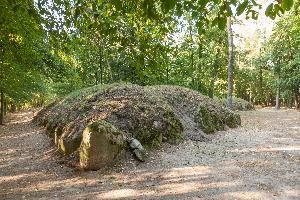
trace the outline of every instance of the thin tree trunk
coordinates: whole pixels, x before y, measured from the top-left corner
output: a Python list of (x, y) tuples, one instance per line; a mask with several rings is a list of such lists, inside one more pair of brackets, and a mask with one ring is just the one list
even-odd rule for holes
[(98, 85), (98, 71), (96, 71), (95, 76), (96, 81), (95, 84)]
[[(194, 54), (192, 46), (191, 48), (190, 56), (191, 62), (191, 67), (193, 73), (194, 71)], [(193, 45), (193, 39), (192, 30), (192, 26), (190, 23), (190, 34), (191, 42)], [(195, 84), (195, 79), (192, 73), (192, 88), (194, 88)]]
[(250, 83), (249, 94), (249, 102), (252, 103), (252, 88)]
[[(169, 59), (168, 61), (168, 56), (167, 52), (164, 52), (164, 63), (166, 70), (166, 82), (168, 85), (169, 81), (169, 61), (168, 63)], [(166, 40), (164, 43), (165, 46), (167, 46)]]
[(215, 85), (215, 84), (218, 74), (219, 59), (220, 49), (217, 49), (217, 53), (214, 64), (213, 63), (213, 68), (212, 75), (211, 73), (212, 78), (210, 82), (210, 86), (209, 97), (212, 98), (214, 97)]
[(202, 55), (202, 46), (200, 42), (198, 44), (198, 57), (197, 72), (197, 90), (200, 91), (200, 89), (202, 82), (200, 78), (200, 75), (198, 75), (202, 73), (201, 63)]
[(215, 77), (213, 77), (210, 82), (210, 86), (209, 97), (212, 98), (214, 97), (214, 89), (215, 81)]
[(280, 90), (279, 79), (279, 75), (277, 79), (276, 94), (276, 103), (275, 107), (278, 111), (280, 108)]
[(166, 79), (168, 85), (169, 83), (169, 69), (167, 64), (166, 69)]
[(263, 103), (263, 88), (262, 90), (263, 81), (262, 66), (259, 66), (259, 89), (258, 87), (259, 93), (259, 104), (262, 105)]
[(11, 104), (11, 112), (14, 112), (12, 113), (16, 112), (16, 106), (12, 101)]
[(0, 118), (0, 125), (3, 125), (4, 123), (4, 94), (2, 90), (1, 91), (1, 100), (0, 107), (1, 105)]
[[(99, 67), (96, 71), (96, 85), (99, 84), (99, 77), (100, 79), (100, 84), (104, 83), (103, 82), (103, 62), (102, 64), (103, 58), (103, 47), (102, 43), (101, 36), (98, 32), (97, 35), (97, 41), (96, 41), (98, 45), (99, 61)], [(99, 75), (99, 69), (100, 71), (100, 78)]]
[(299, 93), (300, 95), (299, 90), (298, 88), (294, 93), (295, 107), (297, 109), (299, 109), (300, 107), (300, 100), (299, 97), (300, 97)]
[(228, 42), (228, 70), (227, 68), (228, 76), (228, 91), (227, 100), (227, 104), (231, 109), (232, 107), (232, 102), (233, 84), (233, 36), (231, 24), (231, 17), (228, 17), (227, 20), (227, 24)]
[(103, 58), (103, 48), (102, 50), (103, 47), (100, 39), (100, 46), (99, 44), (100, 48), (99, 50), (100, 57), (99, 61), (100, 69), (100, 83), (102, 86), (103, 82), (103, 62), (102, 64)]
[(7, 102), (5, 98), (4, 100), (4, 104), (3, 102), (4, 110), (4, 116), (6, 116), (7, 112)]
[(100, 68), (100, 83), (102, 86), (103, 82), (103, 67), (101, 63)]
[(105, 58), (107, 66), (108, 72), (109, 82), (113, 82), (113, 75), (111, 65), (110, 66), (109, 61), (107, 53), (103, 55), (105, 55)]

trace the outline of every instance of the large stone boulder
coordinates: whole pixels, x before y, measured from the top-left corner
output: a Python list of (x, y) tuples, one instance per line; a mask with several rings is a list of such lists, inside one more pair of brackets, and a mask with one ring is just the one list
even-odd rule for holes
[(83, 132), (83, 136), (82, 141), (80, 147), (80, 165), (83, 169), (92, 170), (97, 170), (104, 167), (108, 166), (114, 163), (117, 159), (122, 159), (124, 155), (125, 141), (124, 133), (116, 128), (111, 124), (102, 120), (100, 121), (93, 122), (87, 126)]

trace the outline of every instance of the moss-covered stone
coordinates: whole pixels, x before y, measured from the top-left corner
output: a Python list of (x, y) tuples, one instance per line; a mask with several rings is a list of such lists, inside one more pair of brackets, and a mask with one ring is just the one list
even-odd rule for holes
[(56, 137), (57, 143), (57, 144), (59, 151), (65, 155), (68, 155), (76, 151), (79, 147), (81, 143), (81, 135), (77, 135), (79, 136), (71, 139), (67, 137), (60, 137), (58, 140)]
[(227, 126), (231, 128), (235, 128), (241, 125), (241, 120), (240, 115), (235, 113), (233, 113), (229, 114), (227, 117), (226, 115), (225, 121)]
[(175, 114), (175, 113), (169, 110), (164, 115), (164, 119), (166, 123), (166, 127), (163, 135), (166, 137), (168, 142), (172, 144), (176, 144), (180, 143), (183, 139), (184, 138), (183, 131), (183, 126), (180, 121), (178, 117)]
[(224, 123), (222, 117), (214, 112), (207, 109), (209, 108), (206, 107), (201, 105), (199, 108), (197, 119), (198, 122), (201, 129), (206, 133), (212, 133), (219, 130), (223, 130), (224, 128)]
[(140, 141), (145, 148), (151, 149), (160, 147), (160, 146), (162, 142), (163, 136), (162, 134), (163, 132), (159, 130), (149, 130), (145, 129), (135, 133), (135, 137)]
[(216, 131), (224, 130), (226, 125), (227, 126), (231, 128), (235, 128), (242, 124), (241, 123), (240, 115), (235, 113), (230, 110), (226, 108), (221, 107), (215, 108), (211, 108), (206, 106), (200, 105), (199, 108), (198, 115), (196, 119), (199, 124), (200, 128), (206, 133), (213, 133)]
[(93, 122), (87, 126), (83, 132), (83, 136), (82, 141), (80, 147), (80, 166), (84, 169), (93, 170), (97, 170), (104, 167), (108, 166), (114, 163), (114, 162), (122, 157), (122, 154), (125, 147), (125, 140), (124, 133), (122, 132), (106, 121), (101, 120), (99, 121)]

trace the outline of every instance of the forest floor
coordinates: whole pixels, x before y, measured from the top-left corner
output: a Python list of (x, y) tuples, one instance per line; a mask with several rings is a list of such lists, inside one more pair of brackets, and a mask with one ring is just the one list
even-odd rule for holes
[(51, 139), (46, 136), (41, 128), (35, 126), (31, 124), (32, 112), (22, 112), (10, 115), (6, 125), (0, 127), (0, 199), (136, 199), (285, 199), (299, 199), (300, 193), (300, 112), (293, 110), (284, 110), (278, 111), (268, 108), (255, 111), (241, 112), (242, 120), (242, 127), (219, 132), (208, 137), (212, 139), (208, 142), (197, 142), (188, 140), (177, 146), (164, 144), (162, 148), (151, 153), (148, 160), (143, 163), (139, 163), (129, 156), (127, 161), (112, 171), (95, 171), (85, 172), (65, 165), (64, 160), (55, 149)]

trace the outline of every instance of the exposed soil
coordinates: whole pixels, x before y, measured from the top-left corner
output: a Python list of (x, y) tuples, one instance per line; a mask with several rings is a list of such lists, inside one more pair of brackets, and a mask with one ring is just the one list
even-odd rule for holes
[(242, 127), (210, 135), (211, 140), (204, 142), (188, 140), (176, 146), (166, 144), (159, 150), (152, 152), (146, 162), (142, 163), (137, 162), (129, 154), (126, 163), (121, 164), (112, 171), (95, 171), (85, 172), (64, 164), (64, 160), (56, 151), (51, 139), (46, 135), (42, 129), (31, 124), (32, 112), (17, 113), (10, 116), (7, 124), (0, 127), (0, 199), (136, 199), (299, 199), (300, 193), (300, 111), (286, 110), (276, 111), (272, 109), (261, 109), (257, 111), (242, 112)]

